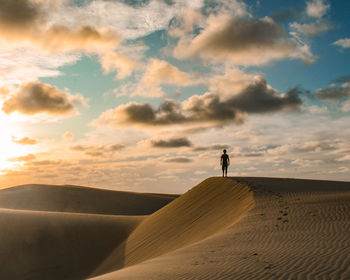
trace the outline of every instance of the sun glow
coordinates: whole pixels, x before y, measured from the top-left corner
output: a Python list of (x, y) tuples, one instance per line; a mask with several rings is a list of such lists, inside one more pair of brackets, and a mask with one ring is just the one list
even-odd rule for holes
[(15, 167), (21, 165), (21, 162), (12, 159), (19, 157), (24, 156), (31, 152), (31, 147), (20, 145), (13, 142), (13, 137), (23, 137), (23, 136), (18, 126), (13, 121), (10, 117), (0, 112), (0, 124), (1, 128), (0, 139), (0, 175), (6, 169), (10, 169)]

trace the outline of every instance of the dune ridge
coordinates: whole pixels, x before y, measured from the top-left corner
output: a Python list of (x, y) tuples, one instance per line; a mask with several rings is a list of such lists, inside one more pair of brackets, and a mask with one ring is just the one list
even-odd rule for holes
[(261, 178), (238, 177), (232, 178), (250, 186), (254, 193), (255, 207), (249, 211), (237, 222), (233, 226), (219, 232), (209, 238), (180, 249), (114, 272), (96, 277), (96, 280), (158, 280), (165, 279), (188, 280), (194, 279), (209, 280), (215, 279), (226, 280), (238, 279), (243, 280), (259, 280), (263, 279), (280, 280), (302, 280), (312, 279), (345, 280), (350, 279), (350, 241), (349, 237), (350, 225), (350, 182), (342, 182), (277, 178)]
[(247, 186), (226, 178), (219, 178), (213, 177), (207, 179), (175, 200), (143, 220), (129, 236), (93, 274), (97, 275), (136, 264), (186, 246), (206, 238), (226, 228), (236, 222), (248, 211), (254, 207), (254, 201), (253, 194)]

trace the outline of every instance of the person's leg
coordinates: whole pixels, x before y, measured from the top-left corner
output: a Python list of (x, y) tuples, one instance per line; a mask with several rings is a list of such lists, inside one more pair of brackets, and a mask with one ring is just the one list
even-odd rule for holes
[(225, 166), (223, 164), (222, 167), (222, 177), (224, 177)]
[(227, 177), (227, 172), (228, 166), (225, 166), (225, 177)]

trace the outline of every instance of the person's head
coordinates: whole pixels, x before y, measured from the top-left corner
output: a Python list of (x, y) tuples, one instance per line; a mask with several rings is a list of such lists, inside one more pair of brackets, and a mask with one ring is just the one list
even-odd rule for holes
[(225, 148), (223, 151), (223, 152), (225, 155), (227, 151), (226, 150)]

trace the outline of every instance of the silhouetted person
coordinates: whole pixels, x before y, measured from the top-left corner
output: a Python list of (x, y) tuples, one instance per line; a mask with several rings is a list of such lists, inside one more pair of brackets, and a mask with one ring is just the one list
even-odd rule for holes
[(221, 176), (225, 177), (223, 176), (227, 177), (227, 171), (228, 167), (230, 164), (229, 156), (227, 155), (226, 150), (227, 149), (223, 149), (223, 155), (222, 153), (220, 163), (222, 167), (222, 171), (223, 175)]

